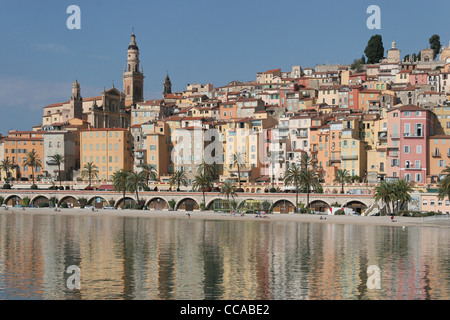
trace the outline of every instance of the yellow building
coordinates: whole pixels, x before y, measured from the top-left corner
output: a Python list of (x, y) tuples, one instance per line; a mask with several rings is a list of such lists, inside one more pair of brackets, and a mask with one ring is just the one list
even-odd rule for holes
[(83, 170), (84, 165), (89, 162), (93, 162), (96, 166), (98, 170), (98, 176), (99, 180), (111, 180), (114, 173), (119, 170), (124, 169), (128, 171), (132, 171), (132, 157), (131, 153), (132, 147), (132, 140), (129, 130), (117, 128), (115, 129), (98, 129), (82, 130), (80, 136), (80, 162), (81, 170)]
[(387, 136), (387, 119), (380, 118), (379, 114), (365, 114), (362, 120), (362, 137), (365, 142), (365, 146), (367, 154), (367, 174), (364, 180), (370, 183), (375, 183), (383, 180), (386, 175), (386, 168)]
[(349, 171), (351, 176), (358, 175), (360, 179), (364, 179), (366, 172), (366, 159), (365, 142), (360, 137), (360, 120), (358, 116), (348, 117), (343, 120), (343, 129), (341, 139), (341, 168)]
[(436, 135), (450, 135), (450, 107), (446, 106), (435, 105), (432, 110), (436, 117), (435, 126), (434, 131)]

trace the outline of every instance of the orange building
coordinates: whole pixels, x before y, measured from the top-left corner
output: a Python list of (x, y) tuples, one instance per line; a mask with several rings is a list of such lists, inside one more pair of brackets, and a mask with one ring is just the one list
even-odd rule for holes
[[(44, 131), (17, 131), (13, 130), (8, 133), (8, 136), (4, 138), (4, 159), (10, 161), (14, 167), (10, 174), (10, 178), (17, 180), (23, 180), (27, 181), (33, 179), (32, 169), (22, 164), (26, 158), (27, 153), (31, 152), (34, 150), (43, 167), (44, 156), (43, 137)], [(35, 179), (42, 174), (42, 167), (37, 167), (35, 170)], [(3, 178), (6, 172), (1, 172)]]
[(98, 129), (82, 130), (80, 137), (80, 163), (81, 170), (83, 170), (84, 165), (89, 162), (93, 162), (96, 166), (98, 170), (98, 180), (111, 180), (113, 174), (117, 171), (124, 169), (128, 171), (132, 171), (132, 161), (133, 161), (131, 153), (132, 145), (132, 141), (131, 134), (129, 130), (119, 128), (111, 129), (106, 128), (104, 129)]

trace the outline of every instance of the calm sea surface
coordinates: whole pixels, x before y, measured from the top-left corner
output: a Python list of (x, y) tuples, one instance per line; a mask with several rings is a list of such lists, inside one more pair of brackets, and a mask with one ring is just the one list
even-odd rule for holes
[[(265, 221), (229, 221), (146, 218), (38, 215), (0, 213), (0, 299), (205, 299), (209, 300), (260, 299), (279, 300), (324, 299), (450, 299), (450, 228), (375, 226)], [(67, 289), (67, 281), (70, 275), (66, 270), (73, 265), (81, 269), (80, 289)], [(368, 289), (368, 270), (372, 264), (380, 268), (380, 289)]]

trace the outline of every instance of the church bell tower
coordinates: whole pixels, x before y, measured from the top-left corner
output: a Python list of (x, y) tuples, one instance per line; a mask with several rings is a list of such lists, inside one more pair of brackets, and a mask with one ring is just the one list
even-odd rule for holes
[(131, 41), (127, 53), (127, 63), (124, 70), (123, 77), (123, 89), (126, 97), (125, 100), (125, 106), (130, 106), (139, 102), (144, 101), (143, 94), (143, 88), (144, 80), (143, 69), (139, 70), (139, 49), (136, 42), (136, 38), (134, 32), (133, 32), (131, 36)]

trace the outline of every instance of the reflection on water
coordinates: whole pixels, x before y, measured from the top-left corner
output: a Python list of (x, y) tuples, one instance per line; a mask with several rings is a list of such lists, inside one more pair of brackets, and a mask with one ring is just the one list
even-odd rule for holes
[[(0, 215), (0, 299), (197, 299), (250, 299), (446, 299), (450, 298), (449, 228), (364, 226), (356, 225), (262, 221), (222, 221), (145, 218), (5, 214)], [(66, 286), (68, 275), (65, 271), (70, 264), (81, 268), (81, 290), (69, 290)], [(377, 265), (381, 270), (381, 289), (377, 290), (367, 288), (367, 267)]]

